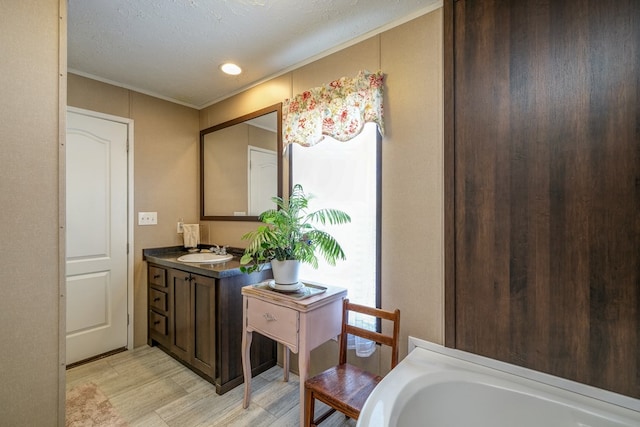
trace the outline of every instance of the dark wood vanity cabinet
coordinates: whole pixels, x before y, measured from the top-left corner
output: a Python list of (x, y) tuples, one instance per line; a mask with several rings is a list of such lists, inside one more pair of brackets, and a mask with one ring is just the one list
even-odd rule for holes
[[(217, 393), (222, 394), (243, 383), (241, 356), (242, 321), (242, 304), (241, 287), (267, 279), (268, 272), (255, 273), (251, 275), (242, 274), (221, 278), (213, 278), (176, 269), (149, 264), (148, 268), (149, 318), (149, 345), (157, 345), (171, 355), (211, 382), (215, 384)], [(255, 336), (252, 348), (252, 371), (255, 375), (275, 365), (276, 361), (276, 342), (261, 336)]]

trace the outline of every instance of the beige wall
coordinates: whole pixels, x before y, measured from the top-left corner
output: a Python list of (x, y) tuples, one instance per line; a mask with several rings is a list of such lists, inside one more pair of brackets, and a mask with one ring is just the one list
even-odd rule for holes
[[(444, 342), (443, 189), (443, 15), (440, 9), (293, 71), (285, 75), (200, 111), (200, 127), (205, 128), (265, 106), (343, 76), (355, 76), (360, 70), (383, 71), (385, 75), (385, 135), (383, 139), (382, 170), (382, 307), (401, 309), (401, 357), (407, 353), (407, 337), (411, 335), (439, 343)], [(211, 238), (220, 244), (245, 247), (247, 243), (238, 237), (255, 227), (255, 223), (227, 222), (209, 222)], [(312, 359), (325, 357), (313, 354)]]
[(158, 226), (134, 226), (134, 346), (146, 344), (147, 314), (146, 264), (142, 259), (142, 249), (147, 248), (178, 245), (182, 244), (181, 235), (176, 233), (176, 223), (180, 217), (187, 223), (197, 223), (199, 219), (199, 152), (199, 116), (197, 110), (71, 74), (68, 78), (68, 105), (128, 118), (134, 119), (134, 214), (136, 218), (139, 211), (158, 211)]
[(0, 424), (10, 426), (54, 426), (63, 420), (64, 383), (63, 348), (60, 330), (64, 328), (60, 307), (61, 259), (63, 243), (60, 239), (59, 164), (61, 110), (64, 111), (64, 77), (60, 72), (66, 70), (66, 1), (50, 0), (25, 0), (1, 3), (0, 23), (3, 35), (0, 44), (0, 91), (2, 98), (0, 105), (0, 128), (2, 153), (0, 157), (1, 185), (0, 198), (2, 255), (0, 262), (2, 277), (2, 296), (0, 300), (0, 380)]
[(408, 335), (444, 344), (444, 202), (443, 119), (443, 15), (440, 9), (427, 15), (384, 33), (381, 38), (381, 69), (387, 74), (385, 114), (386, 120), (386, 135), (383, 141), (383, 158), (382, 297), (384, 307), (398, 307), (401, 311), (402, 355), (406, 354)]

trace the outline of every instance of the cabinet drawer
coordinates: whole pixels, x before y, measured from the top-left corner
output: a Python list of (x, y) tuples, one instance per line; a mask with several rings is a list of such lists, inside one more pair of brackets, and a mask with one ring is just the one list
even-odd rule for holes
[(256, 332), (262, 333), (267, 336), (278, 341), (289, 344), (297, 351), (298, 343), (298, 319), (299, 313), (292, 309), (280, 306), (257, 299), (248, 298), (247, 303), (247, 320), (248, 326), (252, 327)]
[(167, 286), (166, 281), (166, 271), (165, 269), (153, 266), (149, 266), (148, 273), (148, 280), (149, 284), (155, 286), (159, 287), (163, 287), (163, 288)]
[(163, 292), (150, 288), (149, 291), (149, 307), (157, 309), (166, 312), (167, 310), (167, 293)]
[(151, 310), (149, 312), (149, 329), (158, 333), (165, 336), (167, 335), (167, 318), (164, 316)]

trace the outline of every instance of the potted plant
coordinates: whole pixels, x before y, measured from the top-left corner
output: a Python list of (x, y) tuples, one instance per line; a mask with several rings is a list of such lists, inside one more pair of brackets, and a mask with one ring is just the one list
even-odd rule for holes
[(347, 213), (336, 209), (322, 209), (307, 213), (309, 198), (300, 184), (295, 184), (287, 201), (278, 196), (271, 199), (278, 207), (261, 213), (259, 218), (262, 223), (257, 229), (242, 236), (242, 240), (251, 240), (241, 259), (241, 271), (248, 273), (261, 269), (265, 263), (270, 261), (277, 289), (284, 290), (296, 290), (300, 287), (297, 273), (300, 263), (308, 263), (317, 269), (318, 265), (317, 254), (321, 255), (330, 265), (335, 265), (336, 261), (345, 259), (345, 255), (339, 243), (330, 234), (316, 228), (315, 224), (339, 224), (348, 223), (352, 220)]

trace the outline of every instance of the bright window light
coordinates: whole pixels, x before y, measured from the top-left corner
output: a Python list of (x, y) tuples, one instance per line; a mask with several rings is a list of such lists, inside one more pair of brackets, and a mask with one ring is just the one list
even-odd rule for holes
[(297, 144), (291, 144), (293, 165), (292, 172), (293, 183), (301, 184), (307, 194), (312, 194), (316, 197), (310, 200), (309, 207), (311, 211), (326, 207), (343, 210), (351, 216), (352, 221), (348, 224), (320, 227), (335, 237), (342, 247), (347, 257), (347, 261), (338, 261), (336, 266), (330, 266), (320, 257), (317, 271), (307, 264), (301, 264), (300, 279), (348, 288), (348, 298), (353, 302), (370, 306), (376, 306), (377, 268), (377, 234), (377, 174), (377, 126), (373, 123), (367, 123), (361, 134), (348, 142), (340, 142), (328, 137), (313, 147), (302, 147)]

